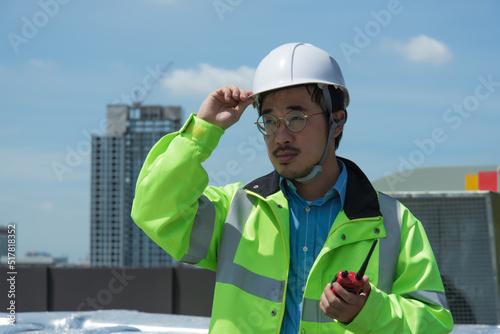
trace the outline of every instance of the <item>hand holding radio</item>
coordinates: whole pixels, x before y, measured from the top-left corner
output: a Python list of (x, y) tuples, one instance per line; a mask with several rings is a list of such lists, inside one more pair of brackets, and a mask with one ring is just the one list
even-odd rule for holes
[(366, 268), (373, 252), (377, 243), (378, 239), (375, 239), (372, 245), (366, 258), (361, 267), (357, 273), (346, 271), (348, 270), (341, 271), (336, 275), (332, 281), (332, 292), (338, 296), (333, 287), (333, 283), (336, 282), (340, 284), (344, 289), (354, 294), (359, 295), (363, 291), (362, 287), (363, 283), (362, 279), (366, 270)]
[(365, 260), (360, 269), (357, 273), (351, 272), (344, 270), (336, 274), (332, 282), (327, 285), (321, 297), (320, 308), (324, 314), (343, 323), (350, 323), (362, 309), (367, 299), (371, 289), (368, 276), (363, 276), (369, 260), (376, 246), (377, 240), (375, 240)]

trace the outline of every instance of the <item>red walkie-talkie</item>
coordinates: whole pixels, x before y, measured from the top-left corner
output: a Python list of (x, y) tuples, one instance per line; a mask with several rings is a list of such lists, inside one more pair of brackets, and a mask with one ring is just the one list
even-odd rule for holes
[[(363, 283), (362, 280), (369, 261), (377, 243), (378, 239), (375, 239), (367, 256), (361, 267), (357, 273), (346, 271), (348, 270), (341, 271), (337, 274), (335, 276), (332, 282), (332, 284), (335, 282), (339, 283), (344, 289), (354, 294), (359, 295), (363, 291), (362, 288)], [(335, 291), (332, 285), (332, 291), (335, 295), (339, 296)]]

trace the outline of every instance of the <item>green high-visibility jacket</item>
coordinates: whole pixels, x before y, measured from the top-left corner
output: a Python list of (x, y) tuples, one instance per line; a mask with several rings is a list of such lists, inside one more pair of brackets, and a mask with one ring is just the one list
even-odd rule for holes
[[(192, 115), (181, 130), (163, 137), (151, 150), (139, 175), (131, 216), (140, 228), (175, 259), (216, 271), (216, 283), (210, 329), (211, 333), (279, 333), (284, 313), (289, 267), (289, 210), (287, 201), (279, 187), (279, 175), (275, 172), (255, 180), (244, 186), (240, 182), (222, 187), (208, 187), (208, 174), (201, 165), (216, 147), (224, 131)], [(443, 285), (435, 259), (422, 225), (403, 205), (391, 198), (375, 191), (366, 177), (355, 164), (343, 158), (348, 174), (345, 204), (332, 225), (329, 235), (309, 274), (305, 288), (300, 328), (302, 333), (443, 333), (452, 331), (453, 321), (447, 306)], [(374, 239), (379, 240), (365, 273), (370, 277), (371, 292), (363, 308), (351, 323), (343, 324), (324, 315), (319, 307), (320, 296), (327, 285), (340, 270), (357, 271), (365, 258)]]

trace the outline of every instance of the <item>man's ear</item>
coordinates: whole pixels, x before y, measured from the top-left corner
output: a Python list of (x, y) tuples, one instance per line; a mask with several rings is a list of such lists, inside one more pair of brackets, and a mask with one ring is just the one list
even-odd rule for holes
[(345, 110), (337, 110), (339, 111), (332, 112), (333, 120), (337, 123), (339, 123), (342, 119), (346, 118), (346, 114)]
[[(341, 121), (346, 118), (347, 114), (345, 111), (346, 110), (339, 110), (337, 111), (332, 113), (332, 115), (334, 122), (338, 124)], [(344, 125), (341, 125), (336, 128), (333, 135), (334, 138), (338, 137), (338, 136), (343, 130)]]

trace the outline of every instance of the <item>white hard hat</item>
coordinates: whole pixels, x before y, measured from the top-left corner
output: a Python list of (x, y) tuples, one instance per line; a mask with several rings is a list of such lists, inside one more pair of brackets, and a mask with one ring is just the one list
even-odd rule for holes
[(253, 88), (253, 96), (258, 102), (258, 95), (264, 92), (286, 87), (304, 84), (317, 84), (321, 88), (326, 85), (332, 85), (344, 92), (344, 109), (349, 105), (349, 96), (340, 67), (335, 60), (325, 51), (310, 44), (302, 43), (289, 43), (278, 47), (271, 51), (260, 63), (254, 75)]

